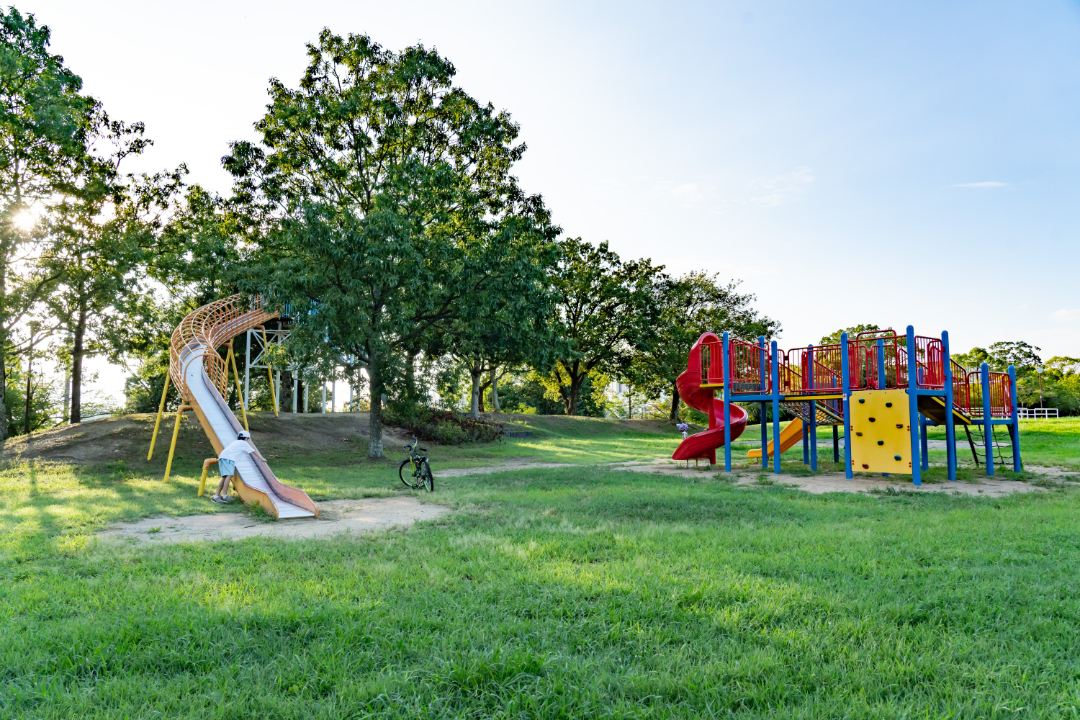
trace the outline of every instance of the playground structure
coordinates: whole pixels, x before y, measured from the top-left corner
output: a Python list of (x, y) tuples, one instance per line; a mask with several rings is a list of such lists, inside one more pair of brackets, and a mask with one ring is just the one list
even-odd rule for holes
[[(239, 294), (199, 308), (185, 317), (172, 335), (169, 368), (148, 455), (151, 460), (170, 382), (174, 383), (182, 397), (178, 408), (165, 473), (165, 482), (169, 477), (181, 420), (185, 411), (193, 411), (217, 454), (247, 426), (246, 408), (232, 349), (232, 338), (256, 328), (265, 333), (265, 324), (279, 317), (280, 313), (263, 308), (258, 298), (245, 302)], [(275, 518), (318, 517), (318, 508), (305, 492), (279, 482), (257, 449), (236, 462), (233, 484), (240, 498), (247, 504), (257, 503)], [(226, 402), (230, 364), (237, 387), (244, 425), (240, 424)], [(202, 495), (209, 467), (216, 459), (204, 461), (199, 494)], [(225, 359), (219, 354), (218, 347), (229, 347)]]
[[(731, 470), (731, 443), (745, 431), (747, 412), (732, 402), (760, 404), (762, 450), (750, 450), (749, 457), (761, 457), (764, 469), (772, 456), (775, 473), (781, 472), (781, 454), (802, 440), (804, 462), (817, 470), (817, 436), (820, 426), (833, 427), (834, 461), (839, 461), (838, 428), (843, 427), (845, 476), (858, 472), (912, 475), (914, 485), (921, 485), (921, 472), (929, 468), (927, 425), (945, 425), (949, 481), (956, 481), (956, 424), (964, 427), (976, 463), (985, 465), (987, 474), (993, 477), (995, 465), (1011, 465), (1016, 473), (1022, 469), (1019, 441), (1015, 370), (1011, 365), (1006, 372), (992, 372), (984, 362), (979, 370), (967, 370), (950, 358), (948, 332), (943, 332), (940, 338), (917, 336), (910, 325), (903, 335), (887, 330), (860, 333), (851, 339), (844, 332), (838, 344), (801, 347), (785, 351), (761, 338), (755, 343), (705, 332), (689, 352), (687, 370), (678, 377), (677, 388), (687, 404), (709, 414), (709, 429), (685, 439), (672, 456), (676, 460), (707, 458), (715, 464), (717, 448), (724, 446), (726, 472)], [(779, 452), (767, 438), (766, 409), (771, 406), (774, 439), (779, 438)], [(797, 416), (781, 433), (779, 420), (781, 406)], [(998, 441), (998, 426), (1008, 432), (1008, 446)], [(713, 398), (719, 388), (723, 398)]]

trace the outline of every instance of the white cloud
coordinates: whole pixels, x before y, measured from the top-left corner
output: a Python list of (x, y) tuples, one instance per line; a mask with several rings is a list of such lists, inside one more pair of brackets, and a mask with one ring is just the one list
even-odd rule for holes
[(1080, 309), (1069, 310), (1064, 308), (1058, 310), (1051, 314), (1051, 318), (1060, 322), (1069, 323), (1080, 322)]
[(767, 179), (760, 179), (752, 181), (749, 185), (753, 188), (767, 191), (764, 195), (760, 195), (750, 198), (749, 203), (761, 206), (776, 206), (801, 199), (805, 194), (808, 188), (816, 179), (808, 167), (802, 166), (787, 174)]
[(987, 188), (1006, 187), (1010, 184), (996, 181), (983, 181), (985, 182), (963, 183), (955, 184), (951, 187), (976, 188)]
[(661, 181), (653, 186), (649, 194), (653, 196), (669, 198), (681, 204), (683, 208), (689, 209), (695, 207), (703, 201), (716, 198), (717, 192), (714, 186), (691, 182), (676, 184), (669, 181)]

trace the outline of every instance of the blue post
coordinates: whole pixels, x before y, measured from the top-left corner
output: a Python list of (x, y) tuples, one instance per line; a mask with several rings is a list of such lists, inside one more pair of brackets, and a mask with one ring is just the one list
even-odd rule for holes
[(808, 438), (809, 424), (805, 422), (802, 427), (802, 439), (803, 461), (804, 465), (809, 464), (809, 449)]
[(994, 477), (994, 466), (992, 420), (992, 407), (991, 403), (988, 365), (984, 362), (981, 366), (981, 385), (983, 404), (983, 418), (984, 442), (987, 476)]
[(878, 359), (877, 363), (878, 379), (878, 389), (887, 389), (887, 380), (885, 367), (884, 346), (884, 339), (877, 339), (877, 351)]
[(731, 420), (730, 405), (731, 399), (729, 334), (725, 331), (723, 335), (723, 386), (724, 420), (725, 466), (725, 472), (731, 472)]
[(1018, 473), (1022, 471), (1022, 465), (1020, 451), (1018, 417), (1018, 397), (1015, 368), (1010, 365), (1008, 370), (1010, 378), (1011, 388), (1011, 434), (1014, 472)]
[[(768, 468), (769, 453), (768, 452), (768, 437), (766, 415), (767, 402), (761, 401), (760, 406), (761, 454), (763, 470)], [(768, 389), (767, 377), (768, 373), (768, 357), (764, 335), (759, 337), (760, 357), (759, 364), (761, 375), (761, 392), (764, 396)]]
[(927, 420), (924, 416), (920, 415), (920, 430), (921, 452), (921, 467), (924, 471), (929, 469), (928, 451)]
[(781, 473), (780, 430), (780, 381), (777, 342), (772, 340), (771, 345), (772, 405), (773, 416), (774, 470), (776, 474)]
[[(812, 472), (817, 470), (818, 463), (817, 452), (817, 434), (816, 401), (811, 400), (809, 404), (809, 427), (808, 431), (809, 449), (809, 459)], [(808, 345), (808, 374), (809, 386), (811, 390), (815, 389), (814, 382), (814, 364), (813, 345)]]
[(907, 330), (907, 339), (906, 346), (907, 350), (908, 372), (909, 416), (909, 432), (911, 440), (911, 466), (914, 485), (921, 486), (921, 474), (919, 422), (920, 416), (918, 408), (918, 366), (915, 336), (913, 326), (908, 325)]
[(954, 408), (953, 379), (951, 364), (949, 338), (947, 330), (942, 332), (945, 393), (948, 479), (955, 483), (956, 479), (957, 464)]
[(845, 457), (845, 476), (849, 479), (853, 478), (850, 437), (851, 437), (850, 394), (848, 347), (848, 338), (846, 332), (841, 334), (841, 377), (843, 405)]

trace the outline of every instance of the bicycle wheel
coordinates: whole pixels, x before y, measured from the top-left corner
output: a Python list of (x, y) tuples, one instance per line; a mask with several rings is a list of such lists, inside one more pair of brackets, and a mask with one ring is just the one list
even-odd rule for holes
[[(399, 463), (399, 477), (405, 486), (411, 489), (416, 489), (420, 487), (422, 480), (416, 477), (415, 472), (410, 459), (407, 458)], [(406, 468), (408, 468), (408, 472), (406, 474)]]
[(421, 473), (423, 478), (423, 481), (429, 492), (434, 492), (434, 480), (432, 472), (426, 458), (422, 463)]

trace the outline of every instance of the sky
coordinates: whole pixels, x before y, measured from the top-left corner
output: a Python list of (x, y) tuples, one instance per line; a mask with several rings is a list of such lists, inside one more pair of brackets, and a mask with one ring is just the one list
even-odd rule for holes
[[(191, 181), (228, 194), (231, 180), (219, 164), (231, 140), (257, 139), (252, 126), (264, 113), (270, 77), (295, 87), (306, 65), (305, 47), (324, 26), (339, 34), (364, 33), (391, 50), (422, 42), (455, 63), (457, 86), (515, 117), (528, 150), (515, 171), (527, 192), (541, 194), (566, 236), (605, 242), (623, 257), (647, 257), (676, 274), (698, 269), (713, 272), (757, 296), (756, 308), (782, 323), (781, 346), (806, 345), (841, 327), (869, 322), (934, 336), (948, 329), (954, 351), (1019, 339), (1041, 347), (1043, 358), (1080, 352), (1080, 2), (920, 2), (533, 2), (189, 1), (183, 3), (35, 0), (16, 5), (53, 29), (53, 46), (113, 117), (144, 122), (155, 145), (128, 170), (156, 170), (187, 163)], [(98, 362), (101, 387), (110, 392), (122, 387), (121, 373)]]

